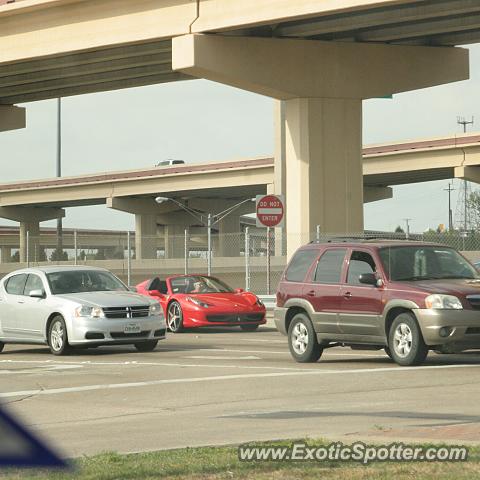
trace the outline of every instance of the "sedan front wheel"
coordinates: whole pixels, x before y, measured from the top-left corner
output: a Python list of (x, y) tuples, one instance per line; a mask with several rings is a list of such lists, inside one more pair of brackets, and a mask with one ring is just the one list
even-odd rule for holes
[(70, 346), (68, 342), (68, 337), (65, 322), (62, 316), (59, 315), (54, 318), (50, 324), (48, 332), (48, 342), (50, 349), (51, 353), (59, 356), (68, 354), (70, 350)]

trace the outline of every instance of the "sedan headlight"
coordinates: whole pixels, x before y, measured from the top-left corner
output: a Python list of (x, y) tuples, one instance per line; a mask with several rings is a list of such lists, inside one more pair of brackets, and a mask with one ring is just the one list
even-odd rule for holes
[(458, 298), (454, 296), (450, 295), (438, 294), (433, 294), (426, 297), (425, 302), (427, 308), (438, 309), (461, 309), (463, 308), (462, 304)]
[(264, 305), (263, 301), (258, 297), (256, 297), (256, 305), (261, 306), (259, 307), (263, 307)]
[(104, 310), (100, 307), (99, 307), (83, 306), (83, 305), (78, 307), (75, 310), (75, 316), (78, 317), (84, 317), (101, 318), (105, 318)]
[(193, 303), (198, 306), (202, 307), (203, 308), (208, 308), (213, 306), (203, 301), (193, 297), (186, 297), (186, 301), (187, 300)]
[(155, 304), (151, 304), (149, 308), (149, 315), (152, 316), (157, 316), (162, 314), (162, 309), (159, 303), (153, 303)]

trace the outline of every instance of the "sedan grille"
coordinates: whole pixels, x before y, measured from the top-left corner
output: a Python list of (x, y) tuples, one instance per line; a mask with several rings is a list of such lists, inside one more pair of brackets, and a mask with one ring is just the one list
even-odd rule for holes
[(115, 339), (124, 339), (135, 338), (148, 337), (150, 333), (150, 331), (140, 331), (142, 332), (134, 333), (114, 332), (110, 332), (111, 337)]
[(103, 308), (104, 313), (106, 318), (121, 319), (131, 318), (148, 317), (150, 312), (149, 306), (133, 306), (129, 307), (111, 307)]
[(238, 314), (215, 315), (207, 315), (207, 319), (209, 322), (216, 323), (224, 322), (227, 323), (232, 323), (255, 322), (259, 322), (263, 319), (264, 313), (253, 313), (251, 314)]

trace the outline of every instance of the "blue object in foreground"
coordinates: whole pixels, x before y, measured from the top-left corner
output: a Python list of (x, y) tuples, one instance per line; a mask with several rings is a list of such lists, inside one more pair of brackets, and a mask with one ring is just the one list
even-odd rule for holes
[(68, 464), (31, 433), (0, 406), (0, 471), (2, 467), (43, 467), (48, 468), (53, 467), (60, 468), (67, 468)]

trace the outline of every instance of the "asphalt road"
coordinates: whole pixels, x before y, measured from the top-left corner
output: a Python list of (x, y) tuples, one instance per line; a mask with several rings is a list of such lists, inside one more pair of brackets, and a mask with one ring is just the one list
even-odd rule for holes
[(480, 437), (480, 353), (456, 355), (430, 355), (423, 367), (403, 368), (392, 363), (382, 351), (366, 352), (340, 348), (328, 349), (317, 364), (297, 364), (290, 357), (285, 338), (268, 325), (253, 333), (224, 329), (194, 331), (170, 336), (151, 353), (140, 353), (129, 347), (105, 347), (76, 353), (67, 357), (53, 357), (45, 347), (7, 346), (0, 356), (0, 401), (27, 424), (68, 456), (110, 451), (129, 452), (189, 446), (228, 444), (259, 440), (305, 437), (321, 437), (352, 442), (357, 439), (389, 443), (395, 440), (428, 440), (458, 443), (477, 442)]

